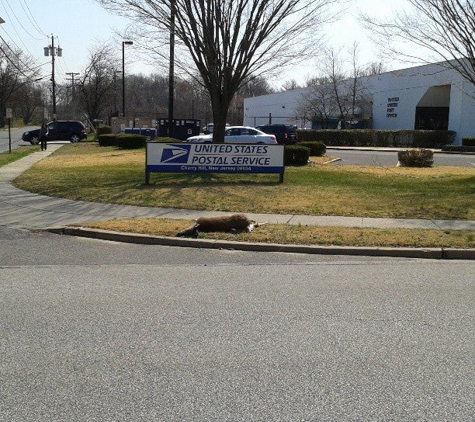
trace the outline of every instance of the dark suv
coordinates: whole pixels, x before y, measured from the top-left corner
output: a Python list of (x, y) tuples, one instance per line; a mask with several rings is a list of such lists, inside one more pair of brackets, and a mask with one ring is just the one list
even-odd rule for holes
[[(47, 124), (48, 132), (48, 141), (61, 140), (68, 140), (73, 143), (79, 142), (81, 140), (87, 138), (86, 129), (82, 122), (78, 121), (73, 121), (57, 120)], [(29, 142), (33, 145), (39, 144), (39, 129), (23, 132), (22, 139), (24, 141)]]
[(263, 125), (257, 126), (257, 128), (267, 134), (271, 134), (275, 135), (276, 139), (279, 144), (292, 145), (296, 144), (298, 139), (296, 129), (293, 125), (277, 124), (269, 124), (267, 125)]

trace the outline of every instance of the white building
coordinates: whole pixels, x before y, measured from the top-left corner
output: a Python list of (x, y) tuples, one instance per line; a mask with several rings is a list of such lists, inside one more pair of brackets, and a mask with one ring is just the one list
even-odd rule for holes
[[(372, 128), (380, 130), (411, 129), (446, 129), (456, 132), (456, 144), (461, 144), (461, 137), (475, 137), (475, 87), (454, 70), (440, 64), (432, 64), (389, 72), (364, 78), (363, 83), (365, 95), (372, 102), (371, 119)], [(312, 123), (304, 122), (297, 114), (297, 108), (303, 97), (310, 92), (308, 87), (289, 91), (244, 99), (244, 125), (253, 126), (268, 123), (285, 123), (310, 128)]]

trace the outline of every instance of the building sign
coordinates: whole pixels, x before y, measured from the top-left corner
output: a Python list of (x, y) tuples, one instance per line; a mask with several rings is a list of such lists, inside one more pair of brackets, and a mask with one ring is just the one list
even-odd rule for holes
[(170, 144), (154, 142), (148, 142), (146, 152), (146, 183), (148, 184), (150, 172), (195, 172), (218, 173), (276, 173), (281, 175), (281, 181), (283, 181), (284, 166), (283, 157), (284, 145), (242, 144), (184, 143), (176, 144)]
[(387, 109), (387, 118), (395, 118), (398, 116), (397, 112), (397, 108), (399, 104), (399, 97), (390, 97), (392, 98), (388, 98)]

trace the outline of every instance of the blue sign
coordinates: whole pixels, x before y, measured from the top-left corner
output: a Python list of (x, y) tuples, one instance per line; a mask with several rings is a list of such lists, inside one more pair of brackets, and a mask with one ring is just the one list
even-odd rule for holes
[(250, 144), (214, 144), (210, 143), (178, 144), (171, 144), (148, 142), (146, 157), (146, 172), (198, 172), (221, 173), (276, 173), (283, 174), (284, 170), (283, 155), (284, 145)]

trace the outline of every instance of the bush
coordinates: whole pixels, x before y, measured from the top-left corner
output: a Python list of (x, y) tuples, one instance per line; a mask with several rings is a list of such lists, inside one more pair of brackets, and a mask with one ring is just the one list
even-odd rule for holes
[(310, 150), (310, 156), (323, 156), (326, 152), (326, 145), (322, 142), (298, 142), (298, 144), (297, 145), (309, 148)]
[(117, 135), (113, 134), (102, 134), (98, 136), (98, 140), (99, 146), (103, 147), (110, 146), (117, 146)]
[(471, 146), (475, 147), (475, 138), (471, 137), (465, 137), (463, 138), (462, 139), (462, 146)]
[(403, 167), (432, 167), (433, 163), (433, 151), (426, 149), (413, 149), (411, 150), (399, 151), (398, 154), (399, 165)]
[(455, 132), (451, 131), (433, 130), (381, 130), (359, 129), (335, 130), (326, 129), (328, 130), (298, 130), (298, 140), (305, 142), (309, 142), (318, 141), (322, 142), (327, 146), (353, 146), (400, 147), (431, 148), (439, 148), (443, 145), (452, 143), (455, 138)]
[(183, 141), (179, 139), (170, 137), (158, 137), (154, 138), (153, 142), (166, 143), (183, 143)]
[(307, 165), (310, 155), (310, 148), (302, 146), (297, 145), (295, 146), (285, 146), (284, 151), (284, 166), (298, 166)]
[(146, 136), (142, 135), (132, 134), (121, 134), (117, 136), (117, 147), (124, 149), (135, 149), (144, 148), (146, 144)]
[(108, 134), (112, 134), (112, 129), (110, 126), (104, 125), (99, 125), (96, 132), (98, 137), (101, 135)]

